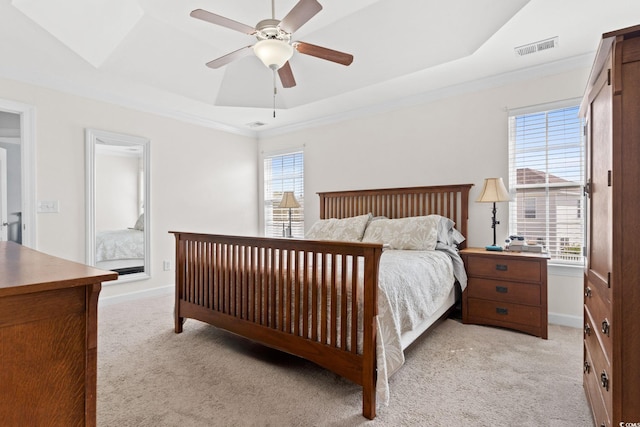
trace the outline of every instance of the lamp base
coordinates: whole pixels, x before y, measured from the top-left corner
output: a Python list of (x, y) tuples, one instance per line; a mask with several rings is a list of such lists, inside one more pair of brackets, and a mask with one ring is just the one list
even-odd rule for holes
[(489, 245), (484, 248), (488, 251), (503, 251), (503, 248), (500, 246), (493, 245)]

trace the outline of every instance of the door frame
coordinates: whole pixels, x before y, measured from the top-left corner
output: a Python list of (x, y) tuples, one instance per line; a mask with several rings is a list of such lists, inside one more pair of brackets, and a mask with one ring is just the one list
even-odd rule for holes
[(36, 160), (35, 121), (36, 111), (34, 106), (0, 98), (0, 110), (20, 115), (21, 169), (21, 173), (22, 187), (21, 191), (22, 199), (22, 245), (36, 249), (36, 217), (35, 213), (36, 199)]
[(8, 241), (8, 225), (7, 192), (8, 188), (7, 183), (8, 176), (7, 167), (7, 150), (3, 148), (0, 148), (0, 241)]

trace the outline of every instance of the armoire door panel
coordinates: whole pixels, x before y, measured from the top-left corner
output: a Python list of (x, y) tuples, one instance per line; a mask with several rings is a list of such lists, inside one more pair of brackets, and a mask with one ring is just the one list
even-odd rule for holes
[[(609, 184), (609, 173), (612, 169), (611, 126), (612, 106), (611, 96), (612, 92), (611, 86), (605, 82), (598, 94), (593, 100), (591, 107), (591, 125), (590, 160), (589, 177), (591, 181), (591, 193), (589, 201), (589, 210), (590, 214), (588, 254), (589, 270), (599, 277), (607, 279), (611, 271), (612, 261), (611, 255), (612, 233), (611, 221), (612, 209), (612, 193)], [(602, 73), (609, 73), (605, 68)]]

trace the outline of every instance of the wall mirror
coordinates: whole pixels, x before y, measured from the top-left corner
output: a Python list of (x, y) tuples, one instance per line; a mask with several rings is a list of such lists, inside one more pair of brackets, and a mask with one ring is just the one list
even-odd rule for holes
[(97, 268), (114, 271), (119, 274), (119, 282), (145, 279), (150, 277), (150, 163), (149, 140), (145, 138), (86, 128), (86, 263)]

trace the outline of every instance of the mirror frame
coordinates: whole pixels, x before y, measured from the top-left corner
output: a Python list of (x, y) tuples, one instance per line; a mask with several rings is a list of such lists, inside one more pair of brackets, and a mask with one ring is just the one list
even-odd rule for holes
[(142, 156), (144, 171), (144, 248), (145, 252), (143, 272), (124, 275), (119, 276), (118, 281), (105, 282), (104, 284), (134, 281), (147, 279), (151, 277), (150, 225), (151, 221), (150, 208), (150, 142), (147, 138), (88, 128), (85, 131), (85, 157), (86, 181), (85, 185), (86, 193), (86, 263), (91, 266), (95, 266), (96, 245), (95, 208), (95, 187), (96, 183), (95, 170), (95, 164), (96, 144), (107, 144), (131, 146), (142, 146), (143, 152)]

